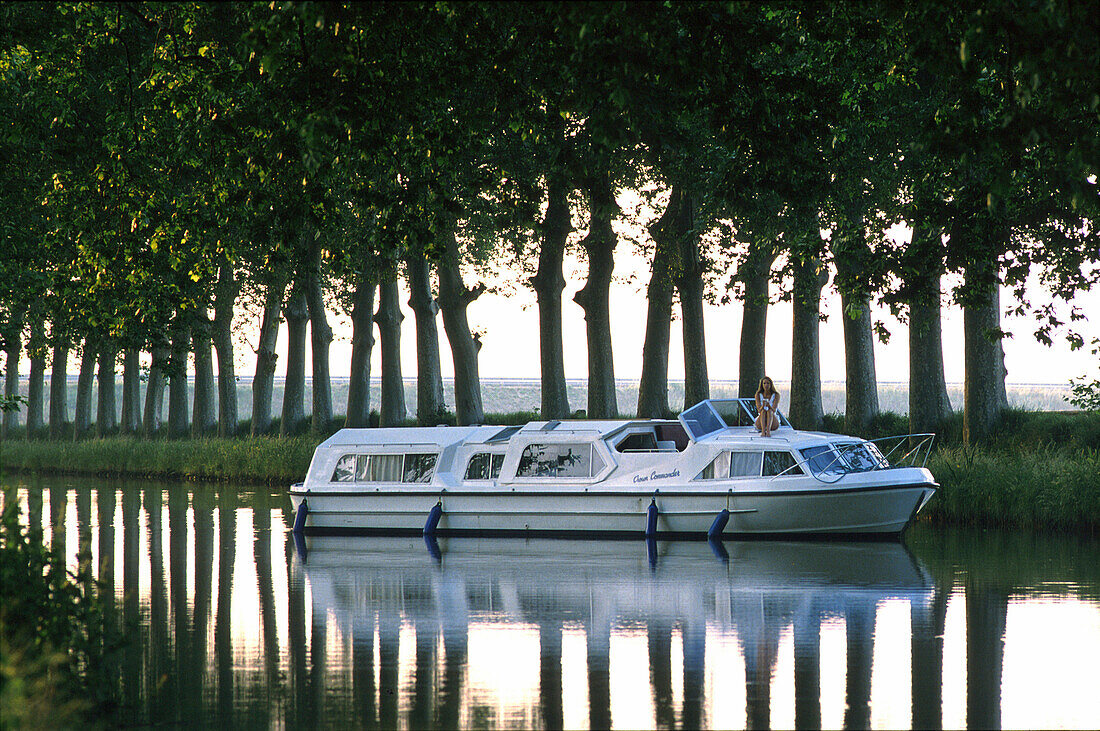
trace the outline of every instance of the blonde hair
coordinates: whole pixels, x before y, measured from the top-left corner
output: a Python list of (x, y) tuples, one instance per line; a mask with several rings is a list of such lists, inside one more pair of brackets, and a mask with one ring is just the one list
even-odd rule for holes
[(776, 393), (776, 392), (773, 380), (769, 377), (765, 376), (761, 378), (758, 389), (755, 395), (759, 396), (763, 395), (764, 390), (764, 386), (765, 380), (769, 385), (769, 389), (770, 393)]

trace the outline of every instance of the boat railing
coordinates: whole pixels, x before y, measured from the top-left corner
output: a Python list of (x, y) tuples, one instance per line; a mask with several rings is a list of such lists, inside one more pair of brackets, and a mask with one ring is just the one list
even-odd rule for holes
[[(889, 436), (855, 442), (835, 442), (828, 445), (827, 449), (808, 458), (804, 455), (805, 462), (812, 475), (821, 482), (832, 484), (849, 474), (891, 469), (925, 467), (929, 458), (935, 435), (930, 433)], [(831, 454), (832, 459), (824, 463)]]

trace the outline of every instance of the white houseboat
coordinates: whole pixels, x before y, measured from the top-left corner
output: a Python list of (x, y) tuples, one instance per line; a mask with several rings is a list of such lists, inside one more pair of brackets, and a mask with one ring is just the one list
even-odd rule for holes
[(754, 428), (755, 404), (752, 399), (706, 400), (683, 412), (677, 420), (552, 421), (507, 427), (491, 426), (343, 429), (317, 447), (304, 482), (291, 487), (296, 532), (311, 534), (460, 534), (683, 537), (722, 537), (878, 534), (899, 535), (939, 487), (925, 465), (933, 435), (892, 436), (888, 450), (882, 441), (795, 430), (780, 413), (780, 427), (765, 439)]

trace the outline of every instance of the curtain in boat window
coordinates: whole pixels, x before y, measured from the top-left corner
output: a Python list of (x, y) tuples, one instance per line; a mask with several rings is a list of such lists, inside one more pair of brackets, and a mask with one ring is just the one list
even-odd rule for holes
[(400, 482), (402, 477), (402, 465), (404, 454), (391, 454), (379, 455), (370, 455), (367, 481), (375, 482)]
[(761, 470), (762, 452), (735, 452), (730, 453), (730, 460), (729, 475), (731, 478), (742, 477), (757, 477), (761, 475)]

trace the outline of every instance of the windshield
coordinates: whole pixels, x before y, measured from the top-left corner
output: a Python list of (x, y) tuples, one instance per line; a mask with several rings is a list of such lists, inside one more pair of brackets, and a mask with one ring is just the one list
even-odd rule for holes
[[(681, 422), (695, 440), (726, 427), (750, 427), (754, 425), (757, 414), (755, 400), (751, 398), (741, 399), (712, 399), (703, 401), (683, 412), (679, 417)], [(781, 412), (775, 412), (781, 426), (791, 426)]]
[(803, 458), (814, 473), (836, 473), (846, 471), (846, 466), (840, 456), (828, 445), (809, 447), (799, 450)]

